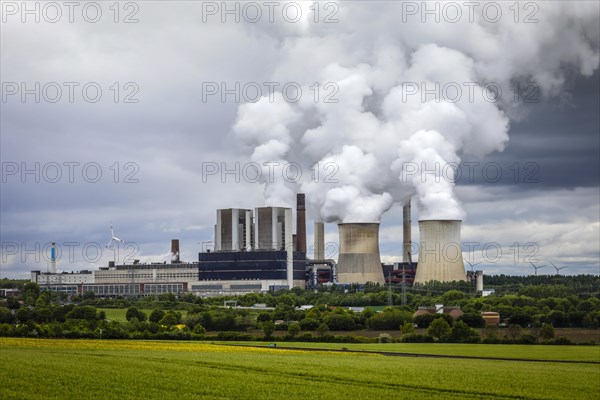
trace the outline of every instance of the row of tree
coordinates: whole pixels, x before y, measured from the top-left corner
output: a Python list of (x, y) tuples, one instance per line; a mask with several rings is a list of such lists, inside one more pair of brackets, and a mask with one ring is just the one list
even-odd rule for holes
[[(548, 323), (530, 330), (529, 334), (522, 334), (520, 325), (510, 325), (502, 338), (499, 333), (498, 328), (487, 326), (480, 316), (466, 314), (455, 321), (446, 314), (425, 314), (412, 318), (408, 312), (391, 307), (378, 314), (369, 308), (358, 314), (343, 309), (315, 308), (303, 314), (301, 321), (272, 321), (273, 313), (262, 312), (255, 317), (247, 310), (196, 307), (185, 316), (174, 310), (154, 310), (148, 315), (133, 305), (126, 312), (127, 323), (106, 320), (106, 313), (88, 305), (51, 305), (43, 309), (32, 307), (21, 308), (15, 314), (5, 308), (0, 310), (0, 336), (13, 336), (63, 338), (204, 339), (233, 340), (250, 340), (260, 338), (255, 331), (260, 329), (266, 340), (272, 340), (276, 331), (285, 331), (277, 336), (286, 340), (311, 340), (344, 342), (351, 341), (367, 342), (371, 341), (388, 342), (394, 341), (411, 342), (494, 343), (536, 343), (540, 342), (563, 344), (569, 343), (564, 339), (554, 340), (554, 328)], [(365, 325), (376, 330), (389, 330), (399, 328), (402, 335), (396, 340), (384, 332), (376, 339), (353, 336), (335, 336), (328, 333), (332, 330), (357, 330)], [(207, 328), (219, 332), (206, 337)], [(414, 328), (425, 328), (419, 335)], [(484, 328), (481, 335), (474, 327)], [(40, 319), (42, 313), (49, 314)]]
[[(206, 332), (262, 332), (268, 338), (278, 331), (295, 338), (310, 334), (325, 339), (330, 331), (353, 331), (362, 330), (387, 331), (402, 330), (403, 337), (416, 341), (438, 340), (443, 341), (476, 340), (472, 330), (485, 328), (485, 322), (479, 313), (483, 311), (496, 311), (514, 331), (518, 327), (537, 330), (558, 327), (582, 327), (597, 328), (600, 324), (600, 299), (597, 294), (581, 293), (575, 294), (571, 287), (560, 284), (523, 286), (518, 293), (509, 295), (493, 295), (482, 298), (461, 290), (454, 289), (439, 293), (431, 288), (406, 294), (406, 305), (387, 307), (380, 313), (367, 306), (360, 314), (349, 310), (342, 305), (367, 305), (389, 301), (390, 293), (387, 288), (374, 285), (346, 288), (350, 292), (345, 293), (338, 286), (316, 292), (296, 289), (271, 293), (255, 293), (234, 297), (202, 298), (189, 293), (178, 297), (173, 294), (162, 294), (155, 297), (133, 298), (99, 299), (88, 293), (68, 299), (63, 295), (42, 290), (34, 283), (29, 282), (20, 286), (21, 296), (0, 300), (0, 335), (37, 335), (58, 337), (81, 334), (95, 337), (101, 334), (128, 337), (137, 336), (194, 334), (200, 337)], [(418, 306), (440, 304), (460, 306), (464, 314), (455, 321), (445, 314), (425, 314), (412, 318)], [(404, 331), (410, 326), (429, 331), (433, 323), (440, 325), (439, 319), (443, 319), (451, 331), (440, 335), (430, 332), (426, 338)], [(107, 320), (105, 313), (96, 308), (127, 308), (126, 324)], [(242, 307), (262, 303), (274, 309), (259, 311), (222, 307), (223, 302), (233, 300)], [(296, 308), (303, 304), (314, 304), (313, 308), (306, 310)], [(483, 339), (489, 341), (509, 339), (488, 337), (484, 334)], [(392, 302), (396, 304), (400, 293), (392, 293)], [(142, 309), (155, 310), (147, 314)]]

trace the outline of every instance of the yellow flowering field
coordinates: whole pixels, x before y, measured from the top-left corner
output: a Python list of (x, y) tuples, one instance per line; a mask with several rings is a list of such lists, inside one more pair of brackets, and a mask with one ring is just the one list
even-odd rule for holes
[(287, 353), (304, 353), (299, 350), (276, 349), (265, 347), (248, 347), (214, 344), (203, 342), (169, 341), (119, 340), (63, 339), (7, 338), (0, 338), (0, 346), (35, 348), (64, 349), (85, 349), (108, 350), (132, 350), (155, 351), (197, 352), (206, 353), (274, 353), (278, 354)]
[(596, 400), (600, 391), (600, 364), (450, 359), (414, 357), (389, 357), (384, 355), (319, 351), (286, 350), (278, 348), (257, 348), (214, 344), (203, 342), (118, 340), (81, 340), (0, 338), (2, 367), (0, 371), (0, 400), (25, 400), (42, 398), (46, 400), (83, 399), (122, 400), (156, 399), (165, 400), (200, 399), (263, 400), (267, 399), (304, 400), (350, 399), (354, 400), (393, 399), (428, 400), (437, 399), (517, 399)]

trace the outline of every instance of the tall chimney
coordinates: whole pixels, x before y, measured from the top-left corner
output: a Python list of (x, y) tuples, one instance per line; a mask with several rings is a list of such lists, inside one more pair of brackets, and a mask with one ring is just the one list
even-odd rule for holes
[(482, 270), (478, 270), (477, 272), (476, 270), (476, 292), (479, 293), (483, 292), (483, 276), (484, 274)]
[(463, 261), (460, 238), (461, 220), (420, 220), (419, 225), (420, 235), (419, 258), (414, 283), (426, 283), (432, 281), (446, 282), (459, 281), (467, 281)]
[(384, 280), (379, 251), (379, 242), (378, 238), (379, 230), (379, 223), (338, 223), (339, 233), (338, 283), (363, 283), (370, 282), (383, 284)]
[(409, 254), (411, 251), (411, 203), (410, 198), (407, 203), (403, 208), (403, 262), (408, 263), (409, 261)]
[(314, 260), (321, 260), (325, 259), (324, 249), (325, 245), (324, 240), (324, 222), (314, 222)]
[(306, 212), (305, 205), (305, 193), (297, 193), (297, 210), (296, 233), (296, 251), (306, 253), (306, 221), (305, 216)]
[(171, 262), (174, 263), (180, 263), (180, 257), (179, 240), (177, 239), (172, 239), (171, 242)]
[(52, 274), (56, 273), (56, 256), (57, 258), (56, 249), (56, 244), (57, 243), (53, 242), (51, 244), (51, 254), (50, 271)]

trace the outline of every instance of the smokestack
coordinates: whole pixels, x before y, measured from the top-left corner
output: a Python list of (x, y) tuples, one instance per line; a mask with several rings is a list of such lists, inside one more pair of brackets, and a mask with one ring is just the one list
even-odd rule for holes
[(419, 258), (414, 283), (426, 283), (432, 281), (446, 282), (459, 281), (467, 281), (464, 266), (460, 241), (460, 236), (461, 220), (420, 220), (419, 225), (420, 235)]
[(483, 292), (483, 271), (479, 270), (480, 271), (476, 271), (476, 292), (479, 293)]
[(407, 203), (403, 208), (403, 262), (408, 263), (409, 261), (409, 254), (411, 251), (411, 203), (410, 198)]
[(296, 233), (296, 251), (306, 253), (306, 223), (305, 216), (306, 212), (305, 205), (305, 193), (297, 193), (297, 210)]
[(338, 223), (339, 233), (338, 283), (364, 283), (369, 282), (380, 283), (384, 284), (384, 278), (380, 259), (378, 235), (379, 231), (379, 223)]
[(177, 239), (172, 239), (171, 242), (171, 262), (174, 263), (180, 263), (180, 257), (179, 240)]
[(314, 260), (322, 260), (325, 258), (324, 249), (324, 222), (314, 222)]
[(56, 273), (56, 256), (57, 258), (56, 249), (56, 244), (57, 243), (53, 242), (51, 244), (51, 254), (50, 271), (52, 274)]

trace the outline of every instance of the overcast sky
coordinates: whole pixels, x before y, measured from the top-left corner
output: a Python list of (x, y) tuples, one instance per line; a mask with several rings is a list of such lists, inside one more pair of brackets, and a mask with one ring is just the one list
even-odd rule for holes
[[(290, 192), (307, 187), (309, 245), (312, 241), (312, 219), (361, 218), (345, 208), (356, 208), (354, 201), (381, 216), (380, 242), (383, 261), (400, 261), (402, 249), (402, 198), (413, 195), (413, 241), (418, 242), (418, 218), (426, 213), (427, 200), (419, 186), (389, 185), (399, 175), (381, 154), (405, 154), (419, 130), (428, 138), (435, 129), (448, 141), (452, 154), (445, 160), (461, 160), (456, 185), (445, 185), (463, 215), (462, 235), (464, 256), (488, 274), (532, 274), (530, 262), (549, 265), (538, 273), (556, 273), (550, 263), (566, 268), (561, 273), (600, 273), (600, 97), (598, 4), (594, 2), (541, 2), (516, 14), (505, 2), (501, 19), (492, 22), (493, 10), (474, 10), (474, 21), (469, 21), (467, 6), (457, 3), (463, 17), (457, 22), (448, 21), (456, 14), (443, 3), (428, 2), (440, 17), (423, 15), (418, 2), (297, 2), (276, 2), (271, 19), (265, 3), (227, 2), (232, 14), (223, 13), (222, 2), (121, 2), (117, 12), (112, 1), (43, 8), (25, 15), (21, 2), (2, 2), (1, 49), (1, 231), (2, 253), (0, 277), (26, 278), (31, 270), (48, 269), (47, 244), (57, 241), (63, 252), (57, 267), (64, 271), (96, 269), (116, 256), (105, 248), (113, 223), (116, 236), (130, 244), (117, 255), (149, 261), (167, 260), (171, 238), (180, 238), (182, 258), (192, 262), (212, 236), (216, 208), (251, 208), (272, 204), (294, 206)], [(457, 108), (440, 91), (423, 100), (418, 93), (409, 111), (391, 100), (398, 86), (436, 81), (456, 83), (464, 90)], [(273, 185), (255, 181), (254, 162), (282, 161), (299, 165), (303, 177), (285, 183), (278, 174)], [(477, 82), (495, 82), (502, 90), (501, 99), (478, 106), (465, 99), (469, 81), (460, 73), (463, 66)], [(314, 178), (320, 185), (329, 171), (342, 181), (351, 199), (346, 202), (327, 186), (306, 186)], [(310, 164), (333, 156), (339, 170), (323, 171), (316, 179)], [(326, 224), (329, 257), (336, 257), (337, 225)], [(355, 165), (346, 169), (347, 144), (360, 151)], [(406, 115), (426, 115), (411, 128)], [(274, 101), (269, 101), (269, 85), (275, 85)], [(446, 110), (451, 117), (430, 122)], [(239, 172), (222, 175), (223, 169), (235, 170), (239, 162)], [(292, 91), (283, 96), (280, 89), (287, 84)], [(265, 95), (257, 104), (256, 87)], [(445, 143), (433, 149), (444, 155)], [(231, 91), (221, 98), (223, 86)], [(538, 22), (525, 24), (527, 16)]]

